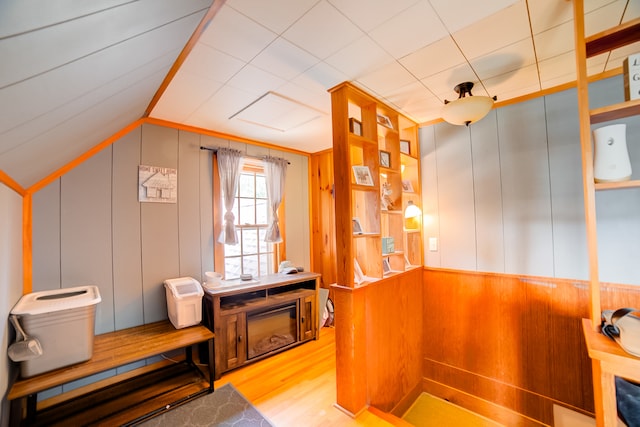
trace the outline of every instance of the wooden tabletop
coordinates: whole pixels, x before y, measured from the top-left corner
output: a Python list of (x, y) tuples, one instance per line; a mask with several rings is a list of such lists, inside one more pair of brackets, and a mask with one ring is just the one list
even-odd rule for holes
[(139, 326), (95, 336), (93, 354), (92, 358), (85, 362), (62, 368), (24, 379), (18, 379), (12, 387), (8, 395), (9, 400), (16, 399), (98, 373), (166, 352), (206, 341), (214, 338), (214, 334), (206, 327), (199, 325), (177, 329), (167, 320)]

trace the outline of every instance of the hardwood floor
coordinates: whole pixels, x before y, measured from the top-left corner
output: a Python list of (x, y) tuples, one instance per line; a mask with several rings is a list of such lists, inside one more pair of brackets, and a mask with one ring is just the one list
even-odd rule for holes
[(215, 382), (216, 388), (230, 382), (267, 417), (276, 427), (321, 426), (390, 426), (394, 425), (368, 411), (363, 411), (355, 420), (334, 406), (336, 399), (335, 341), (334, 328), (321, 328), (319, 340), (311, 341), (272, 357), (224, 374), (221, 379)]

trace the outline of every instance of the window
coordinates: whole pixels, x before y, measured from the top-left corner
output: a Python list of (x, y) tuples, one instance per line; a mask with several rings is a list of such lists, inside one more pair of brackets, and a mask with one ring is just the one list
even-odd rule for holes
[[(218, 263), (223, 263), (224, 269), (224, 276), (226, 280), (239, 278), (241, 274), (250, 274), (255, 277), (274, 273), (276, 261), (274, 244), (264, 242), (265, 234), (269, 224), (270, 212), (267, 194), (266, 179), (262, 165), (262, 161), (258, 160), (245, 158), (233, 209), (238, 236), (240, 243), (236, 245), (216, 244), (216, 251), (223, 249), (224, 256), (216, 255), (216, 271), (220, 271)], [(214, 210), (218, 216), (222, 216), (224, 211), (220, 198), (216, 196)], [(215, 236), (219, 236), (219, 230), (214, 230)], [(213, 176), (218, 179), (217, 173)]]

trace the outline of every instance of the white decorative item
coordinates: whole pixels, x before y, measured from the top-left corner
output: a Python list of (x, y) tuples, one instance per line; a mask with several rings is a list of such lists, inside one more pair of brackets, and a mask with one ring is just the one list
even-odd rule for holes
[(630, 180), (632, 171), (626, 143), (626, 124), (614, 124), (593, 130), (595, 151), (594, 156), (594, 178), (596, 182), (613, 182)]

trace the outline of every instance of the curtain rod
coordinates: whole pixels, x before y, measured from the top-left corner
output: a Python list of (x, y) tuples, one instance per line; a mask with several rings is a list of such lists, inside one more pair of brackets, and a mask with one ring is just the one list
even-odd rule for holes
[[(265, 160), (263, 159), (267, 156), (266, 155), (260, 156), (246, 154), (242, 154), (246, 157), (247, 157), (260, 160)], [(212, 148), (210, 147), (200, 146), (200, 149), (203, 150), (207, 150), (212, 152), (215, 153), (218, 151), (218, 147)], [(287, 164), (291, 164), (290, 161), (287, 161)]]

